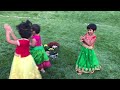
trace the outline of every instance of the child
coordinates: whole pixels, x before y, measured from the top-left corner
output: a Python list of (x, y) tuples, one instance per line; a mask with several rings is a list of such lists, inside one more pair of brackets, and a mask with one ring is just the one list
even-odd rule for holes
[[(4, 28), (6, 31), (6, 38), (7, 42), (11, 44), (16, 45), (16, 48), (12, 64), (10, 74), (9, 79), (40, 79), (42, 78), (37, 66), (36, 65), (34, 60), (29, 51), (30, 42), (29, 39), (31, 36), (32, 35), (29, 23), (29, 21), (25, 21), (27, 22), (24, 22), (18, 25), (17, 28), (19, 33), (22, 38), (21, 39), (17, 39), (13, 32), (11, 28), (8, 24), (4, 24)], [(12, 35), (13, 40), (10, 38)]]
[(46, 53), (42, 44), (41, 36), (39, 35), (40, 31), (40, 26), (37, 24), (33, 24), (32, 27), (32, 32), (33, 34), (31, 42), (31, 47), (32, 45), (30, 52), (31, 50), (31, 53), (40, 71), (42, 71), (44, 74), (45, 70), (43, 69), (50, 67), (51, 65), (51, 64), (47, 55), (47, 53)]
[(83, 73), (94, 73), (95, 70), (100, 70), (101, 66), (100, 67), (99, 62), (93, 48), (94, 48), (94, 46), (96, 39), (96, 35), (93, 33), (96, 31), (97, 27), (95, 24), (89, 24), (87, 27), (88, 32), (83, 36), (80, 37), (80, 41), (83, 43), (81, 49), (81, 50), (76, 63), (76, 70), (79, 76), (80, 75)]

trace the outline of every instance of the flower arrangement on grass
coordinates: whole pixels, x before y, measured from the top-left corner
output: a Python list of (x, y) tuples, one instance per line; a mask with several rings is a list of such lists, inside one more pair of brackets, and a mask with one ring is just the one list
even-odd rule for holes
[(44, 48), (48, 56), (53, 59), (57, 58), (59, 50), (60, 44), (57, 42), (51, 42), (47, 44), (44, 44)]

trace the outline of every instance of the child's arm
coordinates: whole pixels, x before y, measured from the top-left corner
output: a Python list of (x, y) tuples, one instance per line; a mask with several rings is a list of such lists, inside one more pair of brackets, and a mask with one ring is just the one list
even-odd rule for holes
[(34, 47), (36, 44), (36, 40), (35, 39), (31, 39), (30, 46)]
[(83, 41), (84, 36), (80, 36), (80, 42), (84, 42)]
[(9, 25), (7, 23), (6, 25), (5, 23), (4, 28), (6, 31), (6, 41), (11, 44), (18, 45), (17, 41), (15, 40), (11, 40), (10, 36), (12, 31), (11, 30)]
[(14, 40), (18, 40), (18, 39), (15, 35), (11, 27), (12, 26), (7, 26), (7, 30), (11, 30), (11, 35)]
[(15, 35), (10, 25), (7, 25), (6, 28), (6, 30), (10, 30), (11, 31), (11, 35), (14, 40), (17, 40), (18, 39)]
[(83, 42), (83, 40), (87, 34), (87, 32), (84, 36), (80, 36), (80, 42)]
[(14, 40), (18, 40), (18, 39), (15, 35), (13, 31), (12, 30), (11, 35)]
[(95, 36), (91, 39), (93, 40), (88, 40), (84, 38), (83, 37), (83, 42), (89, 46), (93, 45), (94, 44), (96, 40), (96, 36)]

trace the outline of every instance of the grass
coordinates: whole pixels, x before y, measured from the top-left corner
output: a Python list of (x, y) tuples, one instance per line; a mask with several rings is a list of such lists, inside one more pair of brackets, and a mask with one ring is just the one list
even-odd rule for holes
[[(52, 67), (48, 69), (46, 69), (46, 73), (41, 73), (44, 80), (45, 79), (120, 79), (120, 65), (119, 67), (120, 61), (119, 62), (120, 54), (120, 39), (119, 41), (120, 35), (119, 29), (120, 27), (120, 20), (119, 15), (120, 17), (120, 12), (118, 11), (40, 11), (10, 11), (1, 11), (0, 14), (0, 66), (0, 79), (8, 79), (11, 65), (13, 58), (13, 57), (15, 46), (8, 44), (5, 39), (5, 32), (3, 28), (3, 24), (5, 23), (9, 23), (12, 27), (15, 33), (18, 37), (20, 37), (15, 27), (15, 25), (19, 24), (22, 21), (26, 21), (24, 20), (28, 19), (34, 23), (40, 24), (41, 26), (41, 33), (43, 43), (47, 43), (51, 41), (56, 41), (60, 43), (60, 50), (59, 55), (57, 60), (52, 60), (51, 59)], [(95, 51), (102, 66), (102, 70), (101, 71), (97, 71), (93, 74), (84, 74), (80, 76), (77, 75), (75, 71), (75, 63), (79, 54), (80, 50), (81, 44), (79, 41), (79, 37), (85, 33), (86, 33), (86, 25), (90, 23), (96, 23), (98, 27), (97, 32), (96, 30), (97, 40), (95, 44)]]

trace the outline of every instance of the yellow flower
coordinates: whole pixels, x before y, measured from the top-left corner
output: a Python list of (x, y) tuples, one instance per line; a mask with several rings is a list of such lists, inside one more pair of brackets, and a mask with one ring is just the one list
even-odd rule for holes
[(45, 44), (44, 43), (44, 47), (49, 45)]
[(55, 50), (53, 48), (49, 48), (49, 50)]

